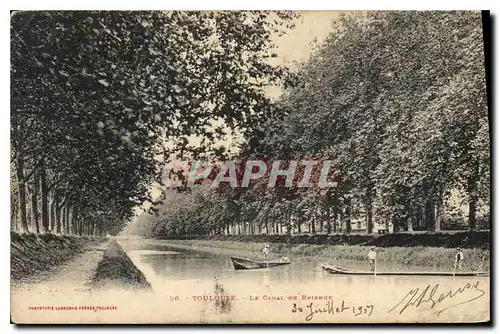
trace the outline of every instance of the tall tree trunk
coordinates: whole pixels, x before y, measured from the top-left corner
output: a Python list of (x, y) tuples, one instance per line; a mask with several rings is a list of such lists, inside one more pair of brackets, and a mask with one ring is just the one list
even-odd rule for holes
[(429, 232), (433, 232), (435, 229), (435, 219), (434, 204), (432, 200), (427, 199), (425, 205), (425, 211), (426, 227)]
[(374, 187), (372, 184), (368, 183), (366, 190), (365, 196), (365, 201), (364, 201), (366, 212), (366, 233), (368, 234), (372, 234), (373, 232), (374, 227), (373, 220), (373, 204), (374, 190), (373, 192)]
[(74, 204), (71, 207), (71, 217), (69, 221), (70, 223), (70, 228), (71, 234), (76, 235), (77, 233), (77, 227), (76, 229), (77, 221), (77, 217), (78, 211)]
[[(337, 233), (338, 217), (339, 216), (337, 212), (335, 211), (334, 210), (333, 217), (333, 232), (336, 233)], [(344, 220), (343, 219), (343, 217), (339, 217), (341, 218), (340, 221)], [(341, 214), (342, 216), (342, 213)]]
[(422, 227), (426, 227), (426, 223), (425, 208), (425, 204), (423, 207), (419, 207), (420, 213), (420, 224), (417, 226)]
[(65, 204), (62, 208), (62, 214), (61, 212), (62, 218), (62, 234), (66, 235), (67, 233), (68, 235), (67, 226), (67, 207)]
[(71, 234), (70, 215), (71, 211), (71, 207), (68, 203), (65, 207), (66, 217), (66, 225), (65, 232), (68, 236), (69, 235)]
[(366, 206), (367, 213), (366, 228), (366, 233), (368, 234), (372, 234), (373, 232), (373, 209), (372, 202), (370, 199)]
[(31, 214), (32, 226), (35, 227), (35, 230), (38, 235), (40, 232), (38, 217), (39, 216), (38, 209), (38, 200), (37, 196), (38, 182), (36, 172), (34, 176), (33, 174), (33, 185), (31, 193)]
[(61, 214), (60, 212), (61, 218), (61, 234), (67, 234), (66, 223), (66, 206), (63, 206), (61, 209)]
[(46, 179), (46, 172), (45, 167), (43, 161), (40, 166), (40, 178), (41, 200), (41, 212), (42, 224), (43, 228), (46, 233), (50, 231), (49, 223), (48, 200), (48, 189)]
[(61, 209), (58, 202), (58, 198), (56, 197), (55, 213), (56, 229), (56, 233), (61, 234), (62, 234), (61, 220)]
[(435, 203), (435, 230), (436, 232), (440, 232), (441, 230), (441, 202), (439, 201)]
[(345, 224), (345, 232), (346, 234), (350, 234), (352, 228), (351, 223), (351, 200), (350, 198), (346, 198), (345, 201), (345, 218), (344, 216)]
[(21, 223), (21, 226), (24, 232), (29, 233), (26, 204), (26, 188), (24, 176), (24, 160), (19, 151), (18, 153), (16, 170), (17, 178), (18, 191), (19, 203), (19, 211)]
[(407, 219), (407, 231), (409, 232), (413, 232), (413, 222), (411, 217), (410, 215)]
[(469, 209), (468, 220), (468, 226), (470, 231), (477, 230), (477, 222), (476, 215), (478, 198), (477, 191), (477, 175), (471, 175), (468, 180), (467, 188), (468, 196), (469, 201), (468, 202)]
[(339, 213), (338, 226), (337, 231), (340, 233), (345, 230), (344, 225), (345, 227), (345, 209), (341, 209)]
[(18, 216), (18, 197), (16, 193), (16, 196), (11, 196), (11, 212), (10, 216), (11, 220), (11, 230), (15, 231), (19, 231)]
[(55, 201), (56, 201), (54, 192), (53, 194), (52, 192), (52, 196), (48, 196), (50, 197), (49, 214), (50, 230), (54, 233), (56, 232), (55, 213)]
[(83, 235), (83, 228), (84, 222), (83, 217), (79, 217), (78, 222), (78, 235), (81, 236)]
[(332, 225), (331, 221), (332, 217), (332, 211), (329, 207), (326, 211), (326, 226), (327, 234), (331, 234), (332, 229)]
[(469, 195), (469, 207), (468, 222), (469, 230), (472, 231), (477, 229), (476, 213), (477, 201), (477, 196), (473, 195)]

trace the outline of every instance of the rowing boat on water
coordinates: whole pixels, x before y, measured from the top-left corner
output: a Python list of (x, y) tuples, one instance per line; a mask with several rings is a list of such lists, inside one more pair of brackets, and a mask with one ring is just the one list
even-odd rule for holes
[(292, 262), (287, 258), (276, 259), (278, 260), (264, 261), (257, 261), (243, 258), (231, 257), (232, 262), (235, 270), (242, 270), (259, 269), (275, 267), (279, 266), (288, 265)]
[[(381, 272), (377, 271), (376, 274), (378, 276), (438, 276), (488, 276), (490, 272), (465, 272), (461, 271), (453, 272), (427, 272), (423, 271), (403, 272)], [(337, 266), (329, 265), (323, 265), (322, 268), (324, 271), (330, 274), (347, 275), (375, 275), (374, 271), (356, 271), (342, 268)]]

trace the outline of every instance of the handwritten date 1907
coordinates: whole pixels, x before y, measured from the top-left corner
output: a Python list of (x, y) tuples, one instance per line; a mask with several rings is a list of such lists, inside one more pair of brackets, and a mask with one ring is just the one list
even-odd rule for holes
[(335, 306), (334, 301), (329, 301), (325, 304), (321, 305), (316, 305), (312, 302), (308, 303), (305, 308), (299, 306), (295, 303), (293, 304), (291, 312), (294, 313), (303, 313), (307, 314), (304, 321), (311, 321), (315, 315), (323, 313), (327, 314), (334, 315), (347, 312), (351, 312), (355, 316), (359, 316), (363, 315), (367, 316), (371, 316), (374, 307), (373, 305), (355, 306), (348, 306), (346, 302), (343, 299), (340, 305)]

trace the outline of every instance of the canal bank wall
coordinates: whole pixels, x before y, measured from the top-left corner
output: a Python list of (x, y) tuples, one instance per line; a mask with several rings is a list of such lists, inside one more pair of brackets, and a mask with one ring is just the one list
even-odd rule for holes
[(106, 250), (102, 259), (99, 263), (92, 279), (92, 284), (96, 287), (113, 287), (132, 288), (151, 289), (151, 284), (147, 281), (145, 276), (135, 265), (117, 241), (113, 239)]
[(11, 232), (11, 279), (14, 281), (37, 276), (58, 266), (72, 259), (79, 254), (82, 253), (91, 247), (102, 243), (105, 239), (101, 238), (82, 236), (67, 236), (51, 234), (20, 234), (15, 232)]
[(350, 245), (384, 247), (433, 247), (454, 248), (458, 247), (465, 248), (475, 248), (490, 249), (490, 245), (491, 235), (490, 231), (457, 231), (453, 232), (431, 233), (408, 233), (374, 234), (370, 235), (364, 234), (336, 234), (294, 235), (290, 236), (286, 235), (217, 235), (177, 238), (177, 240), (188, 239), (211, 241), (245, 242), (264, 243), (271, 243), (321, 245)]
[[(410, 246), (406, 247), (376, 247), (377, 255), (377, 262), (402, 267), (421, 267), (434, 268), (438, 270), (453, 270), (456, 250), (450, 248), (438, 247)], [(337, 260), (345, 261), (366, 262), (368, 252), (372, 246), (348, 245), (324, 245), (277, 243), (271, 243), (271, 255), (292, 257), (301, 256), (318, 258), (333, 263)], [(202, 240), (196, 239), (170, 240), (161, 240), (162, 244), (183, 248), (196, 248), (201, 250), (222, 249), (234, 251), (234, 256), (241, 256), (241, 254), (253, 254), (259, 256), (265, 244), (261, 242), (247, 242), (224, 240)], [(463, 249), (464, 257), (463, 270), (472, 271), (489, 270), (490, 256), (490, 251), (477, 248)]]

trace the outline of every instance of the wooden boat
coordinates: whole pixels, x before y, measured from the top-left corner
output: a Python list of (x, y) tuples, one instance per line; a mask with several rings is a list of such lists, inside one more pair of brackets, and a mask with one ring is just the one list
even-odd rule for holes
[(257, 261), (243, 258), (231, 257), (232, 262), (235, 270), (242, 270), (259, 269), (275, 267), (279, 266), (288, 265), (291, 263), (290, 259), (284, 257), (280, 259), (268, 261)]
[(472, 272), (456, 271), (455, 273), (451, 272), (427, 272), (423, 271), (403, 272), (394, 272), (378, 271), (375, 273), (372, 271), (357, 271), (346, 269), (339, 267), (331, 265), (323, 265), (322, 268), (324, 271), (330, 274), (347, 275), (367, 275), (374, 276), (376, 273), (376, 276), (488, 276), (490, 272)]

